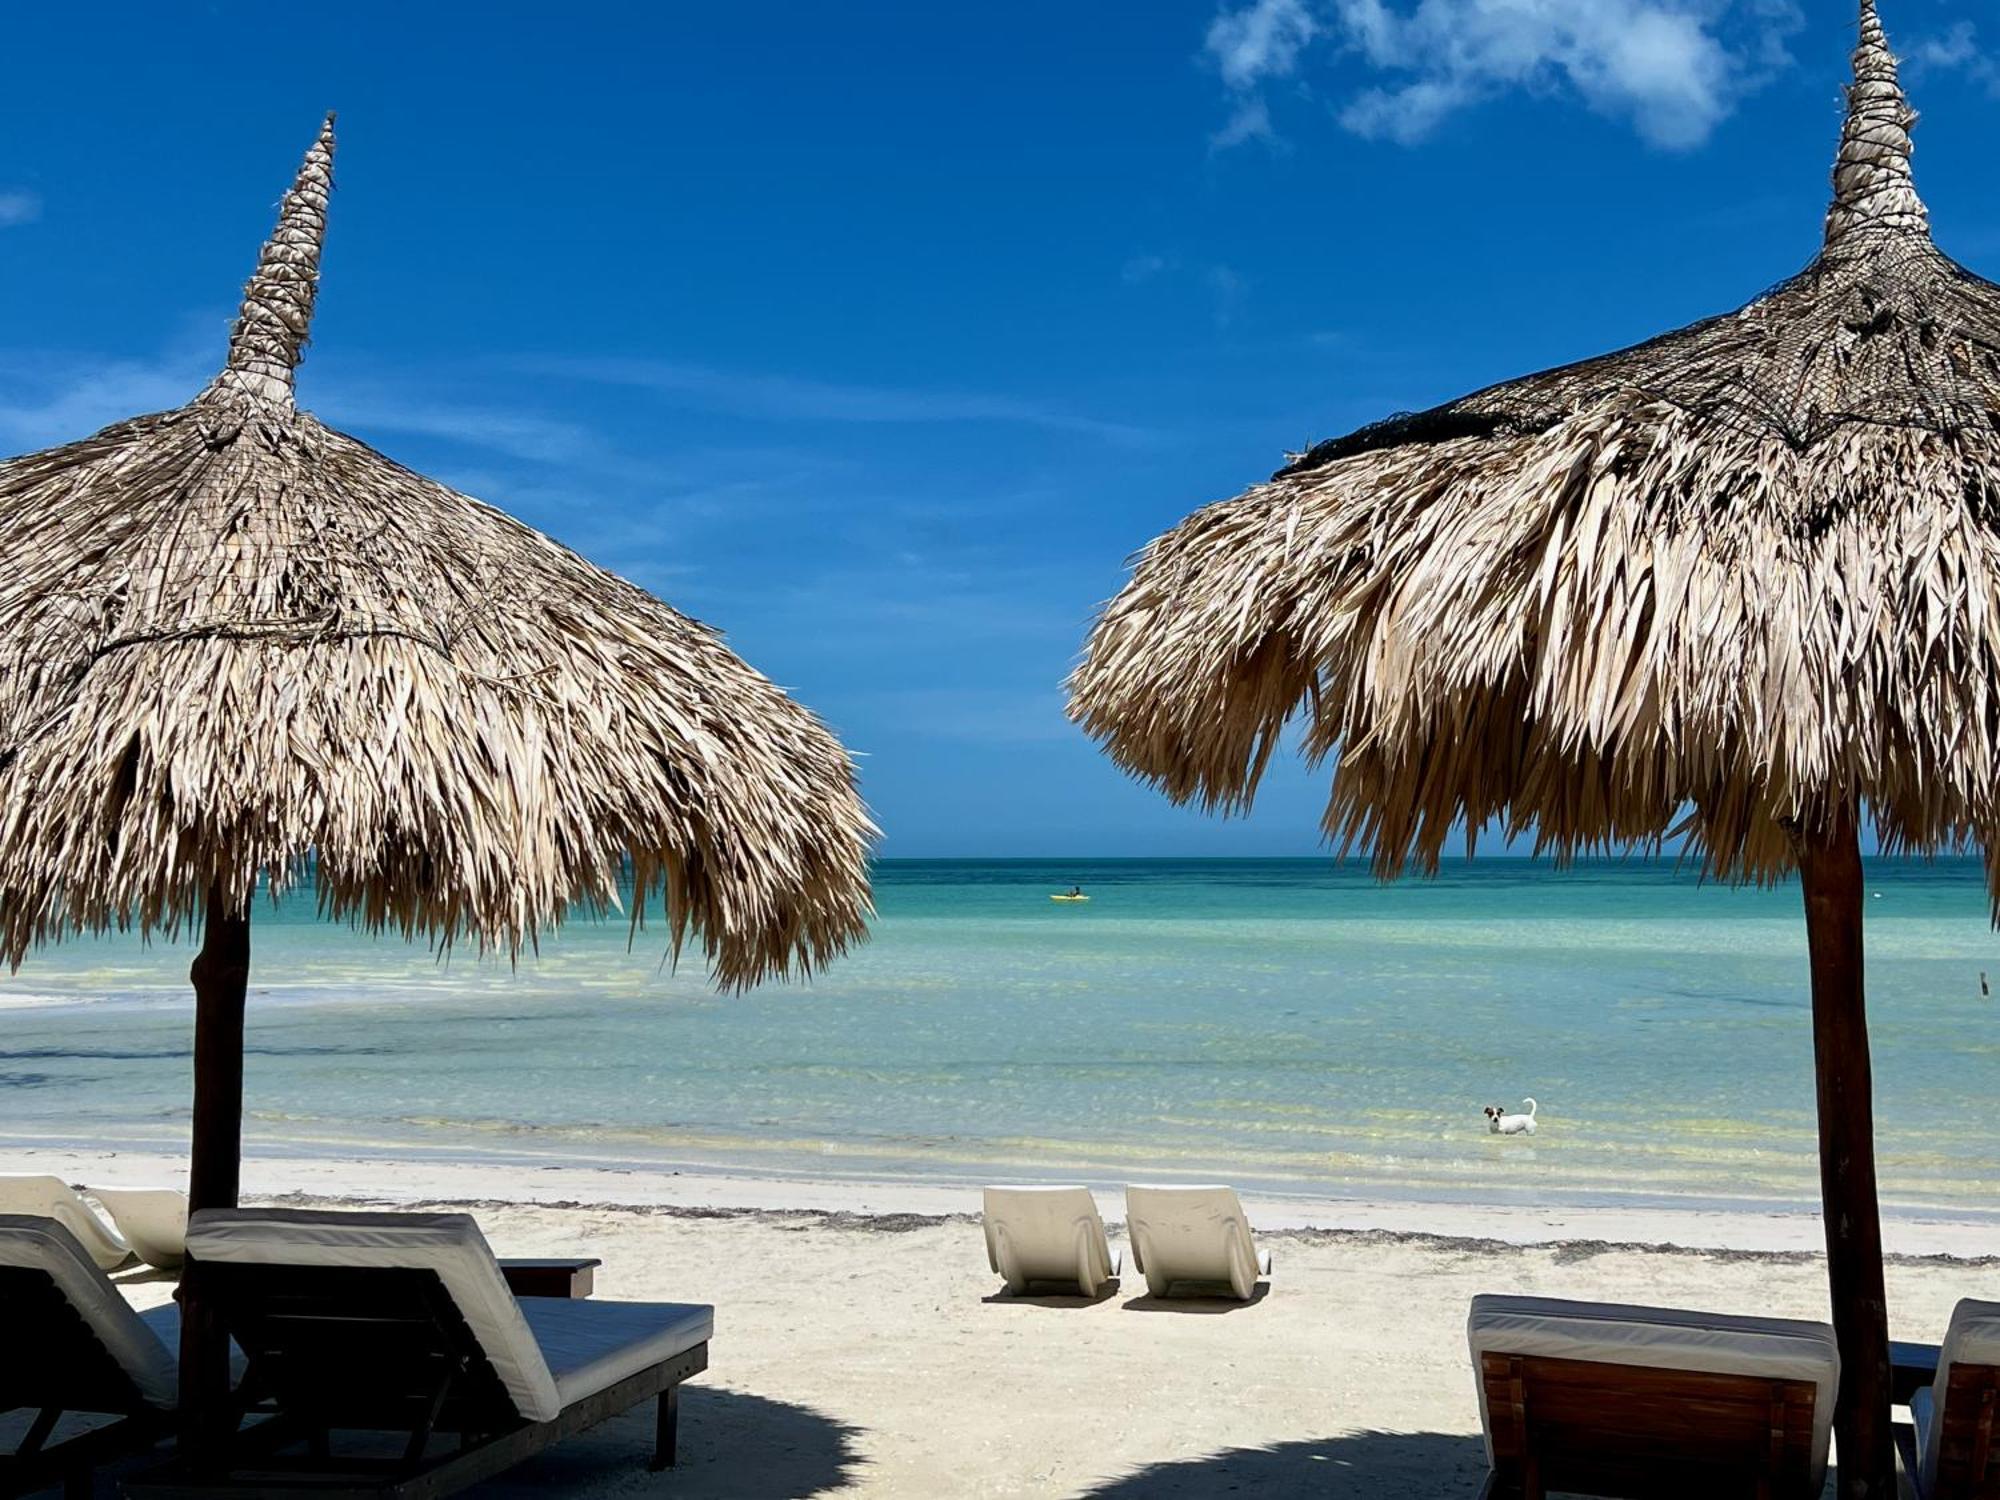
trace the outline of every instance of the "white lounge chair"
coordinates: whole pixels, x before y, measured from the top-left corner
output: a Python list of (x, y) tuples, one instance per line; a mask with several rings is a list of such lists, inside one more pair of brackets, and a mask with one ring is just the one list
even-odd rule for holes
[[(7, 1352), (0, 1360), (0, 1410), (32, 1409), (37, 1415), (14, 1451), (0, 1455), (0, 1494), (15, 1495), (62, 1483), (67, 1493), (89, 1494), (91, 1469), (102, 1461), (149, 1448), (169, 1432), (177, 1397), (178, 1308), (171, 1302), (142, 1314), (135, 1312), (68, 1228), (46, 1216), (0, 1215), (0, 1340)], [(116, 1422), (86, 1426), (70, 1417), (116, 1417)]]
[(1174, 1284), (1228, 1285), (1239, 1301), (1251, 1299), (1260, 1276), (1268, 1276), (1272, 1269), (1271, 1256), (1258, 1250), (1235, 1190), (1223, 1185), (1130, 1186), (1126, 1188), (1127, 1228), (1135, 1265), (1145, 1276), (1150, 1294), (1165, 1298)]
[(184, 1261), (188, 1208), (187, 1196), (178, 1189), (157, 1187), (119, 1188), (92, 1187), (86, 1190), (107, 1212), (117, 1233), (129, 1244), (131, 1251), (150, 1267), (169, 1270), (178, 1268)]
[(1897, 1437), (1904, 1450), (1905, 1468), (1913, 1480), (1918, 1500), (1971, 1500), (2000, 1493), (2000, 1382), (2000, 1303), (1967, 1300), (1957, 1303), (1937, 1355), (1936, 1375), (1932, 1383), (1915, 1391), (1908, 1400), (1914, 1429), (1898, 1429)]
[(1778, 1500), (1816, 1500), (1822, 1493), (1840, 1364), (1833, 1329), (1825, 1323), (1489, 1294), (1473, 1299), (1467, 1330), (1491, 1472), (1482, 1495), (1501, 1500), (1538, 1500), (1548, 1491), (1609, 1496), (1739, 1494)]
[[(187, 1252), (246, 1363), (239, 1410), (281, 1425), (243, 1425), (194, 1473), (178, 1461), (127, 1485), (133, 1495), (190, 1493), (445, 1494), (506, 1470), (544, 1447), (658, 1396), (655, 1470), (674, 1462), (680, 1382), (705, 1369), (714, 1308), (704, 1305), (609, 1302), (565, 1296), (517, 1298), (472, 1218), (459, 1214), (336, 1213), (280, 1210), (207, 1210), (192, 1216)], [(353, 1453), (347, 1435), (389, 1432), (402, 1439), (402, 1459), (384, 1464), (379, 1451)], [(289, 1449), (273, 1444), (272, 1431), (298, 1438)], [(435, 1434), (455, 1434), (458, 1441), (436, 1452)]]
[(1084, 1297), (1095, 1297), (1102, 1284), (1119, 1274), (1122, 1260), (1111, 1248), (1095, 1202), (1087, 1187), (1054, 1184), (1050, 1186), (990, 1186), (984, 1189), (984, 1233), (991, 1268), (1001, 1276), (1010, 1294), (1023, 1294), (1032, 1282), (1075, 1284)]
[(132, 1256), (131, 1248), (70, 1185), (54, 1175), (0, 1173), (0, 1214), (29, 1215), (53, 1219), (70, 1232), (100, 1270), (111, 1271), (125, 1264)]

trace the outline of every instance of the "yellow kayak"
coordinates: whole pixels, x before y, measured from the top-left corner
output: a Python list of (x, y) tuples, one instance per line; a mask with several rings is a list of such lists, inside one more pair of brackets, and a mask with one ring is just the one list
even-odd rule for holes
[(1051, 894), (1049, 900), (1057, 902), (1088, 902), (1091, 898), (1087, 895)]

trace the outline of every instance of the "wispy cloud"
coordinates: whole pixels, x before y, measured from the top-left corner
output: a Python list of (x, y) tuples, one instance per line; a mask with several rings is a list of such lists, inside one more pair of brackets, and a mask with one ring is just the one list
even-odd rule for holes
[(1233, 101), (1228, 119), (1210, 138), (1211, 153), (1220, 153), (1254, 141), (1260, 141), (1276, 149), (1284, 145), (1274, 129), (1268, 103), (1260, 93), (1238, 95)]
[(544, 464), (574, 464), (601, 459), (605, 445), (584, 426), (535, 412), (473, 404), (458, 404), (424, 398), (400, 387), (343, 381), (321, 386), (311, 404), (318, 415), (340, 427), (422, 436)]
[(1957, 21), (1946, 33), (1919, 39), (1907, 54), (1908, 60), (1923, 66), (1950, 68), (1967, 66), (1979, 57), (1976, 26), (1971, 20)]
[(1254, 0), (1246, 8), (1220, 13), (1209, 26), (1205, 44), (1227, 87), (1247, 91), (1271, 78), (1287, 76), (1295, 71), (1300, 54), (1320, 32), (1320, 24), (1303, 0)]
[(1907, 60), (1918, 69), (1962, 72), (1989, 92), (2000, 96), (2000, 65), (1980, 46), (1975, 22), (1961, 19), (1942, 34), (1919, 38), (1906, 53)]
[(539, 375), (627, 387), (652, 393), (684, 408), (758, 419), (870, 424), (992, 423), (1025, 425), (1120, 441), (1132, 441), (1145, 436), (1139, 428), (1076, 414), (1044, 403), (1001, 395), (846, 384), (792, 376), (734, 372), (683, 362), (635, 358), (560, 358), (520, 362), (519, 369)]
[(1128, 258), (1120, 269), (1120, 280), (1129, 287), (1146, 287), (1156, 283), (1199, 287), (1206, 296), (1216, 328), (1226, 329), (1235, 322), (1247, 298), (1249, 285), (1244, 276), (1226, 264), (1187, 263), (1177, 254), (1149, 253)]
[(1446, 118), (1510, 90), (1567, 93), (1600, 114), (1629, 120), (1643, 140), (1666, 149), (1688, 149), (1703, 143), (1767, 71), (1786, 62), (1785, 39), (1802, 23), (1796, 0), (1508, 0), (1420, 0), (1406, 9), (1382, 0), (1252, 0), (1251, 5), (1219, 13), (1208, 31), (1207, 50), (1230, 96), (1231, 117), (1215, 138), (1217, 148), (1274, 135), (1265, 85), (1301, 74), (1305, 53), (1321, 41), (1357, 57), (1386, 80), (1349, 97), (1337, 110), (1342, 125), (1360, 136), (1412, 144), (1428, 138)]
[(1231, 113), (1224, 126), (1211, 137), (1211, 150), (1224, 151), (1254, 140), (1277, 142), (1268, 104), (1261, 91), (1269, 81), (1293, 76), (1305, 49), (1324, 31), (1306, 0), (1254, 0), (1244, 8), (1223, 10), (1212, 20), (1205, 38), (1205, 51), (1231, 95)]
[[(768, 420), (862, 424), (992, 423), (1025, 425), (1123, 444), (1147, 440), (1146, 429), (1071, 412), (1049, 404), (1000, 395), (844, 384), (781, 376), (746, 374), (669, 361), (580, 357), (487, 362), (511, 374), (627, 387), (653, 393), (684, 409)], [(435, 394), (439, 371), (421, 380), (348, 363), (336, 369), (310, 370), (301, 384), (302, 403), (336, 426), (362, 432), (423, 437), (536, 465), (560, 465), (596, 478), (639, 484), (659, 482), (658, 470), (616, 450), (591, 426), (554, 415), (534, 404), (449, 399)], [(217, 360), (209, 319), (202, 334), (150, 360), (0, 349), (0, 451), (24, 451), (74, 439), (138, 414), (172, 409), (192, 398), (214, 374)], [(1135, 262), (1129, 279), (1142, 280), (1156, 271)], [(1172, 270), (1175, 263), (1161, 259), (1157, 271)]]
[[(213, 335), (220, 317), (189, 319), (189, 333), (156, 356), (140, 358), (43, 351), (0, 350), (0, 439), (17, 450), (67, 442), (133, 416), (178, 408), (194, 397), (216, 373), (223, 353)], [(431, 381), (368, 373), (348, 365), (324, 371), (308, 366), (300, 386), (304, 404), (335, 426), (367, 432), (408, 434), (437, 439), (493, 454), (545, 464), (587, 464), (607, 458), (608, 448), (590, 429), (531, 409), (449, 401), (430, 393)]]
[[(1133, 455), (1109, 442), (1056, 443), (1049, 458), (978, 466), (946, 485), (883, 455), (882, 429), (765, 422), (720, 447), (713, 419), (675, 420), (644, 396), (622, 399), (589, 383), (613, 378), (696, 408), (810, 414), (838, 422), (1035, 421), (1076, 426), (1064, 412), (1007, 399), (723, 376), (707, 369), (579, 361), (559, 379), (515, 361), (447, 361), (426, 365), (333, 351), (306, 366), (300, 394), (321, 419), (358, 434), (452, 487), (493, 503), (721, 630), (762, 670), (833, 716), (858, 747), (923, 738), (939, 749), (981, 743), (1024, 754), (1072, 739), (1058, 686), (1108, 564), (1089, 544), (1048, 546), (1077, 503), (1078, 474), (1123, 469)], [(42, 447), (146, 410), (177, 408), (203, 387), (219, 358), (219, 313), (202, 317), (186, 343), (145, 359), (0, 349), (0, 453)], [(1164, 245), (1157, 256), (1198, 316), (1210, 267)], [(904, 431), (910, 444), (963, 446), (960, 433)], [(855, 679), (855, 659), (896, 663), (895, 671)]]
[(0, 228), (14, 227), (38, 221), (42, 214), (43, 202), (39, 194), (23, 190), (0, 191)]
[[(449, 444), (477, 460), (466, 468), (480, 482), (455, 486), (485, 498), (502, 498), (517, 504), (534, 497), (544, 475), (559, 471), (582, 488), (605, 490), (621, 501), (634, 492), (654, 493), (673, 488), (677, 477), (635, 455), (621, 452), (596, 431), (533, 408), (476, 402), (457, 403), (431, 395), (426, 382), (405, 377), (360, 373), (349, 366), (324, 373), (308, 372), (301, 391), (305, 404), (326, 422), (367, 437), (403, 435)], [(76, 353), (0, 350), (0, 453), (22, 452), (68, 442), (134, 416), (179, 408), (193, 398), (215, 374), (220, 355), (207, 319), (189, 321), (202, 330), (152, 358), (111, 357)], [(567, 500), (546, 508), (551, 517), (572, 517), (585, 507)]]
[(1656, 0), (1561, 0), (1529, 6), (1502, 0), (1424, 0), (1408, 15), (1393, 12), (1380, 0), (1339, 0), (1342, 20), (1368, 62), (1382, 71), (1412, 75), (1409, 82), (1369, 90), (1348, 104), (1341, 121), (1359, 134), (1408, 142), (1425, 138), (1448, 114), (1507, 88), (1565, 84), (1598, 112), (1629, 117), (1643, 138), (1658, 146), (1683, 149), (1702, 143), (1732, 108), (1738, 65), (1699, 15)]
[(176, 352), (154, 360), (84, 358), (37, 352), (0, 351), (0, 452), (28, 451), (74, 440), (137, 415), (173, 409), (190, 400), (212, 373), (193, 352)]
[(1216, 265), (1207, 270), (1205, 279), (1212, 298), (1215, 321), (1218, 327), (1226, 329), (1234, 323), (1242, 307), (1247, 291), (1245, 280), (1239, 273), (1225, 265)]

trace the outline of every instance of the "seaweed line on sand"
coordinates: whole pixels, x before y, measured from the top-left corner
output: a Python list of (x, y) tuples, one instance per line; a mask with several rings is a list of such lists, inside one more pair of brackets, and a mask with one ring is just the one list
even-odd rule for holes
[[(585, 1212), (694, 1220), (751, 1220), (794, 1230), (815, 1227), (840, 1231), (897, 1234), (956, 1224), (977, 1225), (978, 1213), (933, 1214), (652, 1204), (556, 1199), (521, 1202), (497, 1198), (428, 1198), (415, 1202), (377, 1197), (291, 1193), (269, 1197), (271, 1204), (294, 1207), (421, 1208), (493, 1212), (520, 1209)], [(1685, 1246), (1666, 1242), (1555, 1238), (1530, 1242), (1391, 1229), (1292, 1228), (1259, 1232), (1258, 1239), (1302, 1244), (1407, 1245), (1451, 1253), (1489, 1256), (1551, 1252), (1559, 1265), (1620, 1253), (1674, 1255), (1727, 1263), (1803, 1264), (1825, 1258), (1820, 1251)], [(1973, 1256), (1888, 1253), (1884, 1261), (1895, 1265), (1980, 1267), (2000, 1265), (2000, 1255)], [(1108, 1230), (1123, 1230), (1123, 1221), (1106, 1220)]]

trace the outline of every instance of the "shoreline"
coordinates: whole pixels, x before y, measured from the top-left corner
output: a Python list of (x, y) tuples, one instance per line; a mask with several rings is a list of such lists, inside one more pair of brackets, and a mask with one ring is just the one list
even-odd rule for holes
[[(517, 1207), (648, 1213), (674, 1217), (813, 1217), (865, 1229), (977, 1221), (980, 1205), (978, 1184), (923, 1180), (870, 1180), (800, 1174), (763, 1176), (685, 1169), (492, 1162), (367, 1155), (251, 1155), (243, 1159), (244, 1199), (294, 1203), (353, 1203), (395, 1207), (423, 1204), (475, 1209)], [(1823, 1254), (1822, 1226), (1817, 1212), (1698, 1207), (1550, 1206), (1268, 1194), (1245, 1188), (1242, 1199), (1258, 1233), (1300, 1238), (1355, 1237), (1453, 1245), (1468, 1251), (1555, 1246), (1617, 1250), (1669, 1250), (1794, 1258)], [(89, 1185), (132, 1186), (180, 1182), (187, 1173), (184, 1153), (74, 1148), (51, 1144), (3, 1148), (9, 1170), (46, 1172)], [(1979, 1264), (2000, 1261), (1994, 1221), (1889, 1211), (1882, 1220), (1885, 1249), (1894, 1259)], [(1123, 1219), (1120, 1184), (1087, 1180), (1110, 1225)]]

